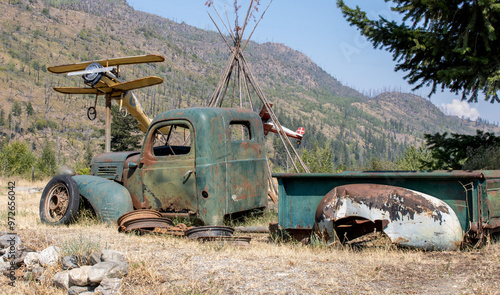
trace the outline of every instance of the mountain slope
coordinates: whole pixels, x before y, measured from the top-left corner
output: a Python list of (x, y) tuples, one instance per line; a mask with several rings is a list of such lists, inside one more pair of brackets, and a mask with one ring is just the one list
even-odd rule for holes
[[(82, 161), (84, 142), (90, 142), (94, 153), (98, 152), (103, 139), (103, 100), (98, 101), (98, 120), (90, 121), (86, 120), (86, 109), (94, 104), (94, 96), (72, 96), (57, 94), (51, 89), (55, 86), (83, 86), (81, 78), (47, 73), (48, 66), (82, 61), (142, 54), (161, 54), (167, 59), (161, 64), (126, 66), (121, 69), (125, 80), (154, 75), (161, 77), (165, 80), (163, 84), (141, 90), (136, 93), (147, 113), (152, 117), (168, 109), (204, 105), (215, 87), (229, 56), (229, 51), (218, 34), (171, 21), (158, 16), (134, 10), (123, 0), (100, 1), (96, 0), (0, 0), (0, 8), (3, 12), (0, 16), (0, 100), (4, 118), (0, 130), (5, 136), (28, 141), (37, 153), (45, 141), (53, 142), (59, 156), (58, 163)], [(308, 130), (301, 147), (310, 149), (316, 141), (322, 145), (327, 143), (334, 148), (335, 164), (359, 166), (372, 156), (392, 160), (403, 151), (406, 145), (421, 144), (424, 133), (445, 132), (474, 133), (476, 128), (499, 133), (500, 127), (467, 121), (445, 115), (427, 100), (411, 94), (385, 93), (373, 98), (367, 98), (355, 90), (343, 85), (315, 64), (306, 56), (282, 44), (271, 43), (259, 44), (250, 42), (244, 53), (263, 90), (275, 107), (283, 123), (293, 129), (302, 124)], [(16, 102), (23, 106), (21, 116), (12, 115), (12, 108)], [(29, 101), (33, 104), (34, 114), (28, 115), (25, 109)]]

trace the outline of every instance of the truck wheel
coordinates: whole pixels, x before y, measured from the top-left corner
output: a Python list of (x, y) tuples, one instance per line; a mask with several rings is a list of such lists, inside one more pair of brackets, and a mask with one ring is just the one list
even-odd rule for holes
[(78, 187), (75, 181), (71, 176), (63, 175), (58, 175), (51, 179), (44, 189), (41, 198), (39, 212), (41, 221), (52, 225), (69, 224), (76, 218), (80, 200)]

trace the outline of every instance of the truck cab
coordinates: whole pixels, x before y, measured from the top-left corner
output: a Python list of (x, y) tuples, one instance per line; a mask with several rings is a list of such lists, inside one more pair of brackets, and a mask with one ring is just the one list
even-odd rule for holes
[[(221, 225), (226, 215), (265, 207), (267, 200), (267, 172), (262, 122), (259, 116), (250, 110), (229, 108), (189, 108), (169, 111), (158, 115), (149, 126), (140, 152), (129, 152), (107, 153), (95, 156), (91, 164), (91, 175), (108, 179), (123, 185), (129, 193), (133, 209), (152, 208), (171, 215), (195, 215), (207, 225)], [(116, 219), (118, 212), (103, 219)]]

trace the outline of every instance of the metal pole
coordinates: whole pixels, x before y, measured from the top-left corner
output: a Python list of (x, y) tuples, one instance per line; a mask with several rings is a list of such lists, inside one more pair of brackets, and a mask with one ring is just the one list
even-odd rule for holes
[(106, 95), (106, 109), (105, 128), (105, 152), (110, 152), (111, 142), (111, 97), (108, 95)]

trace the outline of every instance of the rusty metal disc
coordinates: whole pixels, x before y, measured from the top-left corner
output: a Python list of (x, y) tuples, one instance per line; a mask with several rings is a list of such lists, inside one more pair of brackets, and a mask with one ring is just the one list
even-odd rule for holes
[(205, 242), (228, 242), (238, 244), (245, 244), (243, 243), (249, 244), (251, 240), (251, 237), (243, 237), (223, 236), (201, 236), (195, 239)]
[(161, 234), (177, 236), (184, 236), (185, 234), (185, 229), (181, 227), (175, 226), (176, 227), (159, 228), (155, 228), (152, 232), (152, 233), (157, 234)]
[(231, 237), (234, 232), (234, 228), (229, 227), (225, 226), (199, 226), (201, 227), (196, 227), (186, 230), (185, 235), (190, 239), (196, 239), (200, 237), (220, 237), (224, 236)]
[(139, 219), (148, 218), (162, 217), (162, 215), (159, 211), (148, 209), (138, 209), (140, 210), (135, 210), (124, 214), (118, 218), (117, 223), (120, 228), (125, 222), (126, 222), (130, 220), (135, 220)]
[(128, 220), (122, 223), (119, 230), (125, 232), (129, 232), (133, 230), (152, 231), (156, 228), (167, 228), (173, 226), (173, 223), (171, 219), (162, 217), (151, 217), (153, 218), (148, 218), (134, 219)]

